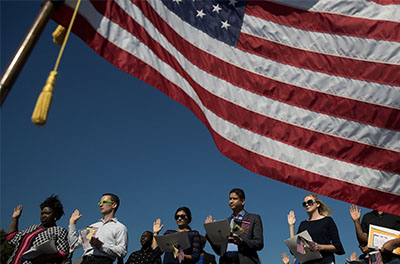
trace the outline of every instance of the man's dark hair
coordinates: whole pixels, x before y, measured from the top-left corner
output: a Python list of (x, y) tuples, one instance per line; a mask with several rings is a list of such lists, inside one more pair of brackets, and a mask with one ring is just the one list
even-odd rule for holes
[(54, 212), (57, 221), (58, 220), (64, 215), (64, 213), (63, 206), (60, 201), (57, 195), (53, 195), (53, 193), (51, 196), (46, 198), (40, 205), (40, 209), (42, 210), (46, 207), (47, 207), (51, 208)]
[(110, 196), (112, 201), (116, 203), (117, 205), (116, 209), (115, 207), (115, 212), (116, 212), (120, 204), (120, 200), (118, 196), (114, 194), (110, 193), (106, 193), (101, 196)]
[(235, 188), (231, 190), (229, 194), (233, 193), (237, 194), (240, 199), (241, 200), (243, 200), (241, 201), (245, 200), (245, 194), (243, 190), (239, 188)]
[(176, 217), (177, 213), (180, 211), (184, 211), (186, 214), (188, 218), (188, 223), (190, 223), (192, 219), (191, 211), (190, 210), (188, 207), (181, 207), (177, 209), (174, 216)]

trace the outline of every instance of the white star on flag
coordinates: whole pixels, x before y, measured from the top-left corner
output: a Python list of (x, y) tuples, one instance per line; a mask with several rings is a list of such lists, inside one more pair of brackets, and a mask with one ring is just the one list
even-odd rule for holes
[(203, 9), (201, 10), (197, 10), (197, 14), (196, 17), (198, 17), (202, 18), (206, 15), (205, 14), (203, 11)]
[(221, 21), (222, 25), (221, 24), (221, 28), (225, 28), (227, 30), (230, 25), (227, 20), (225, 21)]
[(230, 0), (229, 3), (229, 5), (235, 6), (237, 2), (237, 0)]
[(219, 14), (219, 11), (223, 9), (219, 7), (219, 4), (215, 5), (213, 5), (213, 12), (215, 12)]

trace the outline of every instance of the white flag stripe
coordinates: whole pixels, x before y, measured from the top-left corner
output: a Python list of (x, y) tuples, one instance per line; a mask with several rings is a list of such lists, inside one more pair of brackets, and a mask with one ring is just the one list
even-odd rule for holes
[[(184, 23), (173, 13), (164, 8), (161, 1), (154, 0), (149, 2), (161, 17), (171, 25), (176, 31), (180, 35), (195, 46), (208, 52), (218, 58), (222, 60), (249, 71), (271, 79), (312, 90), (343, 97), (398, 109), (400, 109), (400, 90), (398, 87), (351, 79), (315, 72), (283, 64), (241, 51), (210, 37), (201, 31), (191, 27), (188, 23)], [(378, 89), (381, 93), (375, 93)], [(133, 17), (133, 14), (128, 14)]]
[(381, 5), (369, 0), (350, 0), (342, 1), (322, 0), (315, 1), (311, 0), (305, 1), (281, 0), (272, 0), (272, 2), (281, 3), (290, 6), (311, 11), (322, 12), (355, 17), (364, 18), (375, 20), (384, 20), (396, 22), (400, 22), (399, 10), (399, 6), (393, 5)]
[[(233, 85), (214, 76), (200, 69), (189, 61), (181, 54), (156, 30), (148, 20), (144, 19), (140, 10), (135, 6), (131, 6), (132, 18), (141, 18), (135, 20), (142, 26), (146, 25), (148, 34), (159, 43), (167, 50), (172, 52), (179, 63), (192, 77), (197, 83), (212, 93), (219, 97), (255, 112), (274, 119), (293, 125), (330, 135), (348, 139), (356, 142), (379, 147), (395, 151), (400, 151), (400, 133), (390, 130), (375, 127), (303, 109), (264, 97), (250, 92)], [(152, 57), (143, 58), (141, 53), (136, 52), (137, 45), (143, 46), (135, 37), (104, 17), (99, 14), (97, 17), (92, 17), (94, 25), (98, 24), (99, 19), (103, 19), (98, 32), (109, 39), (112, 43), (146, 62), (156, 68), (151, 61)], [(122, 41), (133, 37), (132, 42)], [(109, 27), (109, 23), (113, 25), (113, 30)], [(87, 10), (92, 13), (94, 11)], [(297, 115), (293, 115), (294, 111)], [(83, 15), (88, 18), (84, 13)]]
[(400, 42), (387, 41), (332, 34), (313, 32), (282, 25), (255, 17), (247, 15), (243, 19), (242, 32), (258, 37), (288, 46), (308, 51), (331, 55), (348, 58), (368, 61), (373, 62), (386, 63), (400, 65)]

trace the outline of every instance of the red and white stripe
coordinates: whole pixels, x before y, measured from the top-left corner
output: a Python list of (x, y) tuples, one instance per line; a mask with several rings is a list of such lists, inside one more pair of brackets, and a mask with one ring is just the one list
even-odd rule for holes
[[(228, 157), (256, 173), (314, 192), (348, 202), (396, 214), (400, 214), (400, 16), (400, 5), (391, 0), (383, 1), (354, 0), (334, 1), (280, 1), (285, 4), (265, 1), (248, 1), (238, 45), (233, 47), (214, 39), (185, 22), (163, 6), (160, 0), (144, 1), (115, 0), (111, 1), (83, 1), (74, 32), (99, 54), (119, 68), (159, 89), (175, 100), (187, 106), (209, 129), (220, 151)], [(55, 15), (54, 20), (66, 25), (76, 1), (68, 0)], [(300, 6), (287, 6), (293, 2)]]

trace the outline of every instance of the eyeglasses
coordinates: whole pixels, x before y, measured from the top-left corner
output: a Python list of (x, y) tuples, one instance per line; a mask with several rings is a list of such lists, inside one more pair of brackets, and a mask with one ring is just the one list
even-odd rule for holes
[(116, 203), (114, 201), (110, 200), (103, 200), (99, 202), (98, 203), (99, 207), (101, 204), (110, 203)]
[(302, 203), (302, 206), (305, 207), (308, 205), (308, 206), (312, 206), (315, 202), (311, 199), (307, 201)]
[(179, 218), (184, 219), (186, 219), (187, 215), (182, 215), (184, 214), (180, 215), (175, 215), (175, 220), (178, 220)]

